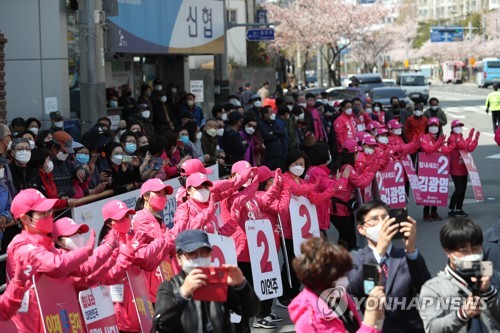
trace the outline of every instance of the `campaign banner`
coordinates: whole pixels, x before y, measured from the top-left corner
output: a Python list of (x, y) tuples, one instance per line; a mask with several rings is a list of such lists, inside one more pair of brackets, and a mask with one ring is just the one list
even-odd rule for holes
[[(160, 264), (157, 268), (156, 273), (159, 278), (163, 281), (169, 281), (176, 275), (175, 272), (170, 256), (167, 256)], [(174, 260), (176, 260), (175, 257)]]
[(473, 189), (474, 195), (476, 200), (480, 201), (484, 201), (484, 195), (481, 183), (477, 169), (474, 161), (472, 155), (468, 152), (460, 150), (460, 154), (463, 161), (468, 171), (471, 182)]
[(225, 264), (237, 265), (237, 260), (236, 249), (234, 241), (231, 237), (208, 233), (209, 242), (212, 247), (211, 256), (211, 266), (221, 266)]
[(71, 278), (65, 278), (57, 279), (48, 277), (43, 274), (37, 274), (34, 278), (34, 285), (43, 326), (44, 332), (49, 333), (61, 333), (65, 332), (80, 333), (84, 333), (85, 331), (82, 320), (80, 316), (80, 310), (76, 293), (73, 282)]
[(17, 327), (16, 326), (13, 321), (9, 320), (3, 321), (4, 320), (0, 320), (0, 332), (5, 333), (17, 333), (18, 331)]
[(127, 270), (127, 276), (132, 294), (142, 332), (150, 332), (152, 327), (152, 323), (154, 315), (154, 309), (152, 303), (149, 298), (149, 294), (146, 282), (146, 279), (143, 271), (136, 267), (133, 266)]
[(295, 255), (297, 256), (301, 255), (300, 246), (302, 242), (312, 237), (319, 237), (320, 235), (319, 225), (317, 213), (315, 205), (311, 204), (309, 200), (302, 196), (297, 197), (292, 195), (290, 203), (290, 212), (294, 250)]
[(410, 188), (413, 194), (414, 198), (417, 203), (422, 201), (421, 193), (420, 189), (418, 175), (417, 177), (416, 171), (410, 156), (407, 156), (401, 160), (402, 163), (409, 182), (410, 184)]
[(283, 294), (283, 289), (277, 251), (275, 243), (272, 225), (270, 221), (266, 220), (248, 220), (245, 224), (253, 279), (255, 292), (261, 301), (278, 297)]
[(403, 167), (401, 162), (397, 161), (390, 161), (385, 170), (376, 173), (376, 177), (381, 200), (387, 204), (392, 208), (404, 208), (407, 204), (406, 200), (405, 183), (403, 175)]
[(449, 160), (447, 156), (439, 153), (428, 154), (421, 152), (418, 157), (418, 168), (419, 188), (421, 192), (421, 201), (416, 203), (418, 204), (430, 206), (447, 206), (449, 186)]
[[(103, 226), (102, 213), (102, 207), (111, 200), (119, 200), (124, 202), (128, 208), (134, 209), (137, 201), (140, 196), (140, 189), (132, 191), (93, 202), (82, 206), (72, 208), (72, 219), (79, 224), (84, 223), (95, 230), (98, 236)], [(173, 195), (167, 197), (167, 202), (162, 215), (164, 222), (167, 227), (173, 227), (174, 214), (177, 207), (175, 196), (177, 189), (181, 187), (178, 178), (174, 178), (163, 182), (173, 187), (174, 193)], [(213, 170), (211, 175), (207, 175), (207, 178), (212, 181), (218, 180), (219, 176), (218, 171), (218, 165), (216, 164), (206, 168)], [(87, 240), (89, 236), (88, 233), (85, 235)], [(96, 238), (96, 246), (98, 241)]]
[(88, 333), (109, 332), (119, 332), (113, 304), (109, 290), (109, 288), (105, 286), (99, 286), (82, 291), (79, 294), (79, 302), (83, 317)]

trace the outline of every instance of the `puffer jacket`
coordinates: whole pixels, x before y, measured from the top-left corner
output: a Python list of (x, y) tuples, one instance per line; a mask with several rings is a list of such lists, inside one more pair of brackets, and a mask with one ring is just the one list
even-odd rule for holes
[[(15, 258), (26, 256), (27, 252), (36, 257), (40, 265), (37, 269), (37, 274), (45, 274), (50, 277), (55, 278), (60, 278), (67, 277), (89, 258), (88, 254), (86, 249), (79, 249), (67, 252), (55, 248), (53, 239), (47, 235), (33, 234), (23, 230), (20, 234), (15, 237), (9, 245), (7, 249), (8, 258), (7, 261), (7, 273), (9, 277), (14, 277), (16, 268), (16, 262)], [(29, 298), (28, 311), (22, 313), (18, 312), (12, 317), (12, 321), (16, 324), (19, 332), (23, 333), (44, 332), (39, 310), (38, 301), (33, 286), (32, 279), (25, 283), (29, 293)]]
[(460, 150), (467, 152), (471, 152), (475, 150), (478, 144), (478, 140), (474, 140), (470, 137), (465, 140), (462, 134), (458, 134), (453, 132), (450, 136), (447, 141), (448, 146), (454, 146), (455, 148), (451, 151), (450, 156), (450, 175), (455, 176), (464, 176), (468, 175), (468, 172), (464, 162), (460, 154)]

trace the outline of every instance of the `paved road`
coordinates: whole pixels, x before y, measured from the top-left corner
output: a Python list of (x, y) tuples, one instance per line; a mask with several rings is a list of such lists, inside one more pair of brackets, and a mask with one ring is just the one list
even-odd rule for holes
[[(487, 95), (492, 89), (482, 89), (470, 84), (454, 85), (441, 85), (437, 84), (431, 86), (431, 96), (435, 96), (440, 100), (441, 106), (448, 116), (448, 124), (454, 119), (459, 119), (465, 123), (464, 136), (468, 136), (468, 132), (472, 127), (481, 132), (479, 145), (473, 156), (479, 171), (486, 199), (484, 202), (475, 202), (470, 182), (466, 195), (466, 201), (463, 208), (469, 214), (471, 218), (485, 230), (499, 220), (500, 214), (500, 148), (494, 143), (491, 116), (486, 114), (484, 110), (484, 103)], [(408, 207), (410, 215), (418, 220), (418, 231), (417, 244), (419, 249), (426, 259), (431, 275), (434, 275), (445, 266), (447, 261), (439, 242), (439, 232), (446, 219), (442, 222), (422, 222), (422, 207), (411, 202)], [(286, 320), (274, 330), (252, 329), (252, 332), (294, 332), (293, 324), (288, 319), (286, 310), (278, 308), (276, 312), (280, 315), (286, 316)], [(439, 212), (444, 218), (448, 211), (447, 207), (440, 207)], [(337, 239), (335, 231), (331, 230), (330, 235), (332, 240)], [(449, 124), (444, 130), (445, 134), (449, 135), (450, 129)]]

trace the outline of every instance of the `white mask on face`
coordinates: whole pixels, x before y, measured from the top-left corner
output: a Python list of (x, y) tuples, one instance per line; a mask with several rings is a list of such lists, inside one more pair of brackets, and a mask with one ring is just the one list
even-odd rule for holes
[(69, 155), (61, 151), (60, 151), (56, 154), (56, 158), (61, 161), (65, 161), (67, 158), (68, 156)]
[(162, 103), (166, 103), (167, 101), (167, 96), (162, 96), (160, 99), (160, 100)]
[(423, 112), (421, 110), (417, 110), (415, 111), (414, 112), (414, 116), (418, 117), (422, 116)]
[(28, 163), (31, 157), (31, 151), (25, 150), (21, 150), (23, 151), (17, 151), (15, 154), (15, 158), (18, 162), (23, 163)]
[(453, 130), (454, 133), (458, 134), (462, 134), (462, 127), (454, 127)]
[(373, 110), (376, 112), (379, 112), (380, 111), (380, 107), (376, 106), (376, 108), (375, 106)]
[(202, 257), (201, 257), (193, 259), (183, 259), (182, 266), (183, 271), (187, 274), (189, 274), (193, 269), (201, 267), (208, 267), (210, 264), (211, 260), (210, 256), (206, 258)]
[(438, 107), (436, 106), (431, 106), (430, 109), (434, 111), (438, 109)]
[(399, 129), (395, 129), (393, 130), (393, 134), (400, 136), (402, 134), (402, 130), (400, 127)]
[(162, 85), (155, 85), (154, 88), (156, 91), (161, 91), (162, 89)]
[(465, 256), (458, 258), (460, 257), (453, 256), (454, 262), (457, 268), (462, 268), (465, 262), (478, 262), (482, 261), (483, 257), (483, 253), (482, 252), (477, 254), (472, 254)]
[(329, 106), (333, 107), (334, 103), (334, 101), (333, 100), (329, 100), (328, 103)]
[(437, 134), (439, 131), (439, 127), (435, 126), (431, 126), (433, 127), (429, 127), (429, 133), (433, 134)]
[(367, 108), (365, 109), (366, 113), (371, 114), (372, 113), (372, 109), (371, 108)]
[(273, 121), (276, 119), (276, 113), (275, 115), (274, 113), (270, 115), (270, 120)]
[(297, 104), (303, 108), (304, 108), (308, 105), (305, 103), (299, 103)]
[(37, 127), (33, 127), (28, 129), (35, 134), (36, 135), (37, 135), (39, 130)]
[(223, 121), (227, 121), (227, 114), (225, 113), (224, 112), (221, 116), (221, 120)]
[(210, 196), (210, 190), (206, 189), (201, 189), (199, 190), (195, 190), (192, 196), (192, 198), (196, 201), (201, 203), (205, 203), (209, 200)]
[(113, 108), (119, 107), (118, 106), (118, 101), (114, 100), (112, 100), (109, 102), (109, 106)]
[(345, 114), (350, 115), (352, 115), (352, 109), (347, 109), (343, 112), (345, 112)]
[(69, 250), (75, 250), (83, 248), (85, 244), (85, 239), (83, 234), (75, 234), (75, 235), (68, 237), (63, 237), (63, 239), (64, 247)]
[(255, 130), (253, 127), (245, 127), (245, 129), (246, 133), (250, 135), (254, 134)]
[(343, 276), (341, 277), (335, 281), (335, 287), (342, 287), (346, 289), (347, 289), (348, 285), (349, 285), (349, 281), (347, 277), (348, 276)]
[(53, 171), (54, 166), (52, 161), (50, 161), (48, 162), (46, 167), (44, 167), (44, 171), (47, 173), (49, 173)]
[(299, 177), (304, 173), (305, 168), (300, 166), (294, 166), (289, 168), (289, 171), (296, 176)]
[(119, 154), (121, 155), (115, 155), (111, 157), (111, 159), (112, 163), (116, 165), (120, 165), (121, 164), (123, 159), (123, 155)]
[(35, 147), (35, 141), (29, 140), (29, 143), (30, 149), (34, 149)]
[(217, 135), (219, 136), (223, 136), (224, 132), (224, 128), (221, 128), (217, 130)]
[(378, 138), (377, 136), (377, 141), (381, 143), (382, 144), (386, 144), (384, 145), (388, 144), (389, 140), (388, 137), (380, 136)]
[(150, 116), (150, 111), (148, 110), (146, 111), (142, 111), (141, 113), (142, 117), (148, 119)]
[(296, 118), (299, 120), (303, 120), (304, 118), (304, 113), (302, 113)]
[(217, 134), (217, 130), (213, 128), (209, 128), (211, 129), (207, 129), (206, 132), (206, 133), (212, 137), (215, 137)]
[(199, 132), (196, 134), (196, 137), (199, 141), (202, 137), (202, 134), (203, 133)]
[(262, 106), (262, 102), (258, 100), (254, 102), (253, 105), (253, 106), (258, 108)]
[(366, 237), (372, 241), (372, 242), (377, 243), (378, 241), (380, 232), (382, 227), (382, 223), (378, 223), (378, 224), (372, 227), (365, 227), (365, 229)]
[(322, 99), (322, 104), (327, 105), (328, 103), (328, 99)]
[(58, 128), (62, 128), (63, 126), (63, 121), (57, 121), (59, 122), (54, 122), (54, 126)]
[(291, 111), (293, 110), (293, 105), (287, 105), (288, 110)]
[(193, 106), (194, 105), (194, 101), (190, 99), (191, 100), (187, 100), (187, 105), (189, 106)]
[(374, 149), (370, 147), (366, 147), (365, 146), (364, 151), (367, 155), (372, 155), (374, 153)]

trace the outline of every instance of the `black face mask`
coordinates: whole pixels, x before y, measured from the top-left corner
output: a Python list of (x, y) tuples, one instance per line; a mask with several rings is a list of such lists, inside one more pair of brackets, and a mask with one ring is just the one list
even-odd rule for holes
[(399, 104), (392, 104), (392, 108), (397, 109), (399, 109)]
[(138, 150), (144, 157), (146, 154), (149, 150), (149, 144), (147, 145), (145, 145), (138, 148)]
[(133, 94), (132, 93), (131, 91), (127, 91), (126, 94), (127, 97), (129, 97)]

